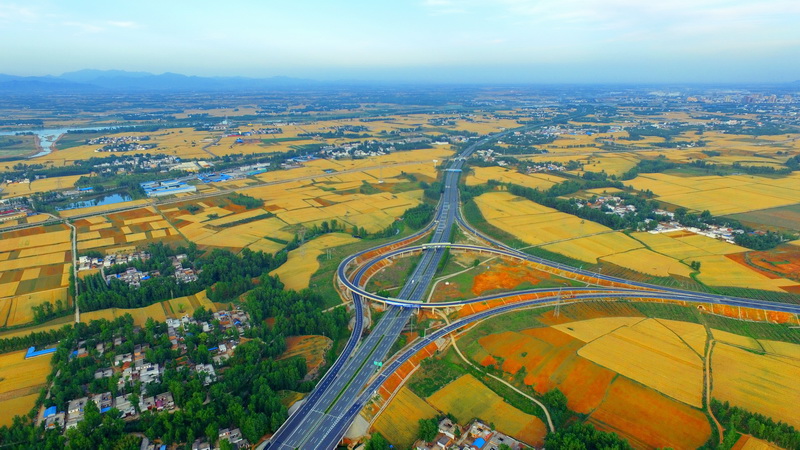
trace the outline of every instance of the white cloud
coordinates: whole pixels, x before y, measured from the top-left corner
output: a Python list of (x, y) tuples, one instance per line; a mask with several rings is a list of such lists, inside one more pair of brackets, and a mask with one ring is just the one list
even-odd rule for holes
[(105, 28), (94, 24), (81, 22), (67, 21), (69, 22), (63, 22), (63, 25), (66, 26), (76, 28), (83, 33), (97, 33), (101, 32), (105, 30)]
[(423, 0), (422, 5), (429, 10), (430, 14), (435, 15), (441, 15), (464, 14), (468, 11), (462, 7), (463, 3), (450, 0)]
[(140, 28), (140, 26), (138, 23), (131, 21), (107, 21), (108, 25), (110, 25), (114, 27), (131, 29)]
[(28, 22), (33, 21), (39, 18), (39, 14), (34, 10), (29, 8), (11, 4), (6, 5), (0, 4), (0, 21), (24, 21)]

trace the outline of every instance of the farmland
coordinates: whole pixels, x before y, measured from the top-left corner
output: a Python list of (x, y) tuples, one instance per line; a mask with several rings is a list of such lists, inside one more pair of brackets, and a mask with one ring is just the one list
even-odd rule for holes
[(729, 401), (733, 405), (774, 418), (782, 420), (796, 428), (800, 426), (800, 417), (796, 415), (797, 393), (796, 381), (800, 376), (800, 367), (796, 358), (770, 354), (761, 355), (727, 344), (719, 344), (713, 349), (712, 360), (712, 369), (714, 373), (713, 396), (721, 401)]
[(11, 426), (11, 421), (15, 415), (26, 415), (34, 405), (40, 389), (44, 387), (47, 376), (51, 371), (50, 362), (53, 354), (40, 356), (29, 359), (24, 358), (26, 351), (18, 351), (0, 355), (0, 407), (4, 412), (0, 417), (0, 426)]
[(284, 358), (301, 357), (305, 360), (307, 369), (310, 372), (319, 368), (325, 362), (325, 354), (332, 344), (331, 339), (325, 336), (311, 335), (306, 336), (291, 336), (286, 339), (286, 343), (287, 349), (280, 358)]
[[(555, 241), (568, 240), (595, 234), (612, 232), (607, 227), (569, 215), (510, 194), (506, 192), (491, 192), (477, 197), (475, 201), (484, 217), (492, 224), (505, 231), (532, 245), (540, 245)], [(630, 246), (637, 247), (635, 240)]]
[(416, 395), (408, 387), (403, 386), (374, 423), (374, 428), (399, 448), (411, 447), (416, 439), (418, 431), (418, 420), (435, 417), (439, 412), (424, 400)]
[(483, 184), (490, 180), (495, 180), (504, 183), (513, 183), (544, 190), (553, 185), (564, 181), (564, 178), (555, 175), (542, 173), (538, 174), (525, 175), (513, 169), (491, 166), (493, 167), (473, 167), (466, 179), (467, 185), (478, 185)]
[(10, 197), (25, 196), (36, 193), (43, 193), (57, 190), (70, 189), (74, 188), (75, 183), (80, 177), (80, 175), (68, 176), (41, 179), (32, 181), (28, 183), (24, 183), (0, 184), (4, 197)]
[(65, 307), (68, 302), (67, 293), (72, 257), (70, 240), (71, 230), (65, 225), (47, 225), (0, 233), (0, 325), (9, 326), (24, 324), (33, 321), (32, 307), (47, 302), (54, 303), (60, 300)]
[(713, 215), (727, 215), (785, 206), (800, 203), (800, 193), (793, 187), (800, 183), (800, 174), (795, 173), (781, 178), (768, 178), (749, 175), (685, 177), (663, 173), (643, 174), (626, 183), (639, 190), (652, 190), (660, 201), (684, 207), (693, 211), (709, 210)]
[[(601, 429), (616, 432), (638, 447), (694, 448), (704, 444), (711, 432), (711, 427), (703, 411), (703, 372), (706, 341), (711, 338), (717, 341), (711, 356), (713, 397), (768, 416), (776, 420), (792, 420), (792, 381), (798, 376), (796, 360), (800, 345), (787, 342), (764, 339), (759, 327), (774, 329), (779, 325), (757, 325), (695, 313), (691, 308), (667, 305), (624, 303), (574, 305), (562, 308), (560, 317), (553, 315), (552, 311), (511, 313), (479, 323), (458, 337), (459, 346), (473, 363), (501, 372), (506, 380), (523, 389), (531, 389), (540, 394), (556, 388), (565, 393), (569, 409), (587, 416), (588, 421)], [(710, 336), (698, 321), (712, 320)]]
[(202, 291), (196, 294), (155, 303), (146, 307), (136, 308), (109, 308), (95, 311), (85, 312), (81, 313), (81, 321), (87, 323), (93, 320), (103, 319), (110, 320), (120, 317), (126, 314), (130, 314), (133, 318), (135, 324), (141, 326), (145, 324), (148, 318), (163, 322), (168, 318), (179, 318), (187, 314), (191, 317), (195, 310), (202, 307), (210, 311), (215, 311), (219, 308), (207, 298), (205, 291)]
[(278, 276), (284, 284), (287, 289), (301, 290), (309, 287), (309, 282), (312, 275), (316, 272), (319, 267), (318, 257), (327, 249), (351, 243), (357, 240), (351, 236), (343, 233), (335, 233), (323, 235), (302, 245), (298, 248), (289, 252), (287, 262), (271, 272), (270, 275)]
[[(511, 435), (531, 445), (541, 445), (546, 431), (544, 423), (537, 417), (524, 413), (511, 406), (501, 397), (495, 393), (471, 375), (463, 375), (426, 399), (429, 403), (440, 411), (454, 415), (459, 422), (465, 424), (475, 418), (480, 418), (488, 422), (496, 424), (498, 431)], [(466, 392), (470, 392), (468, 396), (462, 395)]]
[[(747, 251), (747, 249), (705, 236), (683, 231), (659, 234), (636, 232), (628, 234), (612, 230), (602, 225), (560, 212), (506, 192), (489, 192), (475, 198), (475, 202), (484, 218), (492, 225), (526, 243), (589, 264), (608, 263), (647, 275), (658, 277), (677, 277), (687, 280), (695, 271), (689, 267), (690, 262), (697, 261), (701, 264), (697, 280), (708, 285), (749, 288), (777, 292), (791, 291), (797, 285), (796, 281), (760, 272), (751, 266), (737, 262), (733, 255)], [(791, 271), (793, 265), (784, 266)]]
[(99, 215), (77, 220), (74, 223), (78, 231), (78, 248), (79, 252), (90, 250), (104, 251), (108, 253), (133, 249), (138, 246), (143, 247), (146, 243), (158, 241), (186, 243), (178, 232), (158, 211), (151, 207), (147, 207), (105, 215)]

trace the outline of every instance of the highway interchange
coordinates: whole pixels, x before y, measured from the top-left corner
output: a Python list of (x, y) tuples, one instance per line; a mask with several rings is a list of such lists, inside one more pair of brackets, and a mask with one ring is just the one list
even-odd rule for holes
[[(446, 303), (422, 303), (422, 298), (431, 282), (446, 248), (490, 252), (506, 257), (522, 259), (615, 287), (589, 286), (569, 289), (569, 301), (590, 301), (602, 299), (639, 299), (666, 300), (748, 307), (800, 314), (800, 305), (777, 303), (688, 291), (636, 282), (596, 273), (553, 262), (518, 251), (483, 234), (469, 225), (461, 216), (458, 201), (458, 179), (465, 160), (482, 144), (505, 134), (501, 133), (473, 143), (452, 160), (445, 173), (443, 193), (433, 222), (424, 229), (410, 237), (354, 254), (342, 261), (337, 272), (339, 281), (352, 296), (355, 314), (353, 332), (342, 353), (301, 406), (266, 443), (265, 447), (272, 449), (334, 449), (356, 416), (385, 380), (412, 356), (435, 340), (472, 322), (518, 309), (547, 305), (562, 301), (559, 289), (535, 289)], [(415, 342), (390, 363), (381, 367), (390, 349), (416, 308), (459, 307), (467, 304), (507, 298), (516, 300), (473, 315), (444, 327)], [(361, 286), (368, 270), (380, 261), (410, 251), (422, 251), (422, 258), (396, 298), (385, 298), (366, 291)], [(459, 246), (448, 243), (450, 232), (455, 223), (495, 247)], [(431, 236), (429, 244), (387, 251), (360, 266), (352, 276), (348, 276), (348, 268), (365, 255), (372, 254), (377, 250), (390, 248), (395, 244), (423, 238), (429, 232)], [(386, 311), (366, 338), (361, 340), (364, 329), (364, 302), (369, 300), (386, 304)], [(538, 294), (538, 298), (518, 301), (528, 294)]]

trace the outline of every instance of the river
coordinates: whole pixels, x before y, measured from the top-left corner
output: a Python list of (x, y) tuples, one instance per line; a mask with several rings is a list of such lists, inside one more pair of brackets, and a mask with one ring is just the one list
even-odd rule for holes
[(118, 127), (117, 125), (113, 127), (81, 128), (77, 127), (63, 128), (35, 129), (7, 131), (0, 131), (0, 136), (5, 135), (12, 135), (30, 133), (35, 134), (38, 138), (41, 151), (28, 157), (29, 159), (47, 155), (52, 152), (54, 143), (64, 134), (69, 130), (101, 131)]

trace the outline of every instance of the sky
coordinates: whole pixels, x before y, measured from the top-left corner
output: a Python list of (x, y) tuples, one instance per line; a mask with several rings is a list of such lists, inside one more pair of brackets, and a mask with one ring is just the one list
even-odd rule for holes
[(0, 73), (16, 75), (54, 75), (82, 69), (112, 69), (207, 76), (288, 77), (329, 80), (479, 83), (775, 82), (800, 81), (800, 0), (283, 0), (225, 1), (145, 0), (0, 0)]

